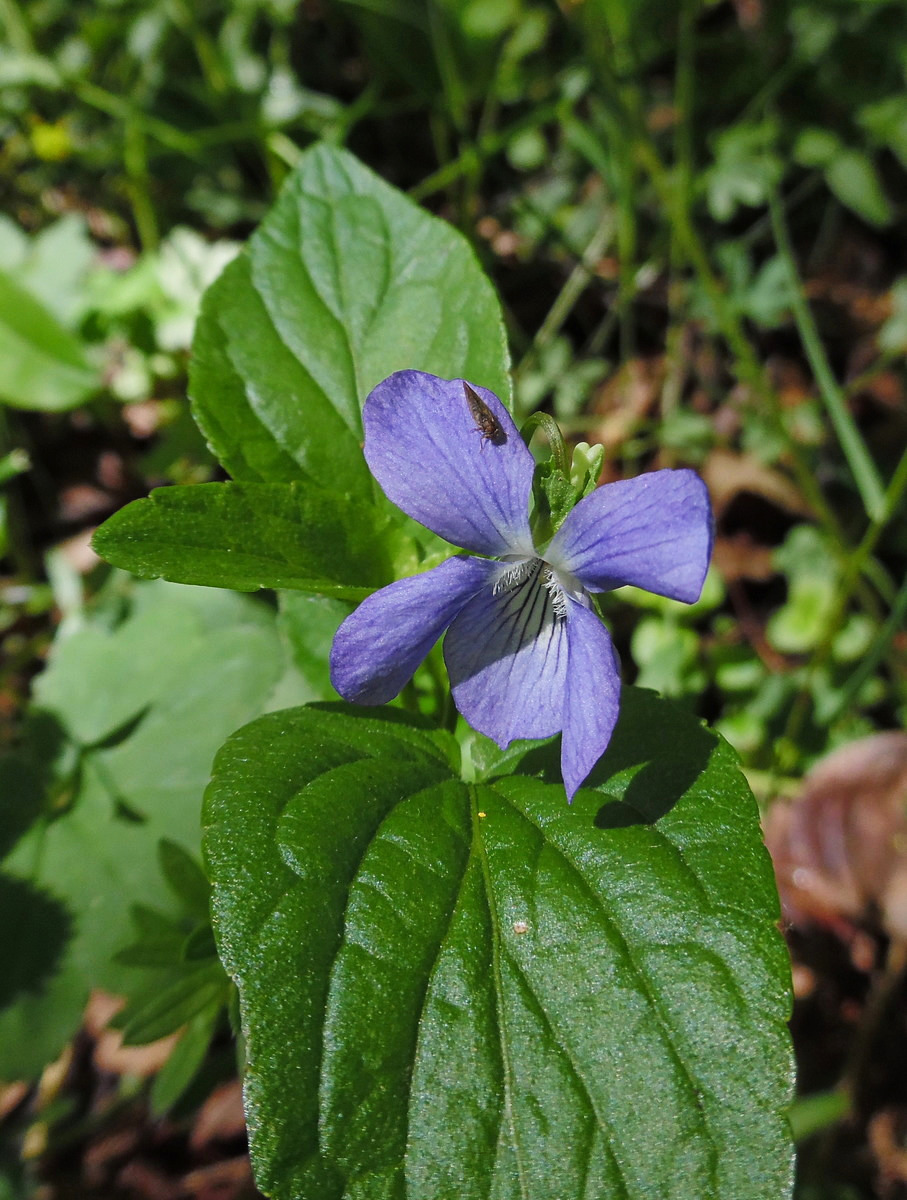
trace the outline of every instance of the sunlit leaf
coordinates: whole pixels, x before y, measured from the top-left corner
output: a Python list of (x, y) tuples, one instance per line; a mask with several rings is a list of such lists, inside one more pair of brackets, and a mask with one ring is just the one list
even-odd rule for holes
[(589, 1197), (763, 1200), (790, 1194), (791, 1158), (785, 1108), (790, 1092), (788, 965), (776, 923), (777, 899), (756, 810), (729, 747), (671, 704), (627, 688), (619, 731), (592, 781), (569, 807), (556, 773), (556, 743), (524, 749), (516, 775), (462, 783), (428, 734), (379, 712), (353, 717), (342, 708), (293, 710), (264, 717), (234, 735), (220, 753), (206, 801), (207, 849), (221, 956), (240, 987), (248, 1055), (247, 1104), (258, 1185), (278, 1199), (426, 1196), (571, 1199)]
[(142, 577), (163, 577), (172, 581), (252, 591), (262, 587), (291, 588), (348, 598), (361, 598), (375, 587), (391, 580), (389, 562), (383, 535), (389, 523), (370, 507), (307, 482), (290, 484), (214, 483), (155, 489), (148, 498), (135, 501), (110, 517), (94, 534), (93, 547), (109, 561)]
[(100, 386), (99, 376), (86, 359), (81, 342), (60, 323), (40, 302), (5, 273), (0, 272), (0, 359), (4, 363), (0, 375), (0, 401), (20, 408), (56, 411), (71, 408), (86, 400)]
[(499, 304), (469, 245), (452, 227), (428, 214), (345, 152), (322, 145), (305, 152), (275, 205), (238, 259), (231, 263), (206, 295), (194, 342), (191, 393), (196, 418), (222, 464), (237, 478), (248, 481), (307, 480), (372, 501), (375, 488), (362, 456), (361, 406), (371, 388), (396, 369), (417, 368), (448, 377), (466, 375), (509, 401), (508, 359)]

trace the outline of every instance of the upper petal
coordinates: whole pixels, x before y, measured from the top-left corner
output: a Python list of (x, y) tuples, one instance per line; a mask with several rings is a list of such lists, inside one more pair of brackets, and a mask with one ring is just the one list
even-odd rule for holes
[(365, 456), (371, 471), (390, 500), (409, 515), (451, 543), (481, 554), (533, 553), (528, 516), (534, 461), (504, 405), (488, 390), (471, 384), (500, 428), (500, 437), (488, 437), (479, 429), (460, 379), (449, 381), (417, 370), (405, 370), (388, 377), (371, 392), (364, 405)]
[(369, 596), (340, 626), (333, 641), (330, 661), (331, 681), (338, 693), (349, 701), (369, 705), (384, 704), (398, 694), (437, 640), (463, 606), (500, 566), (496, 563), (480, 559), (454, 557), (425, 573), (398, 581)]
[(568, 671), (564, 706), (561, 757), (562, 777), (569, 801), (606, 749), (619, 714), (620, 686), (619, 666), (609, 633), (596, 614), (572, 599), (568, 599), (567, 633), (568, 649)]
[(568, 515), (544, 556), (555, 567), (573, 574), (587, 587), (600, 591), (631, 584), (667, 597), (691, 603), (699, 598), (710, 558), (714, 525), (707, 489), (697, 474), (689, 469), (654, 471), (629, 480), (603, 485), (580, 502)]
[(539, 738), (549, 736), (561, 729), (567, 664), (566, 620), (555, 613), (550, 592), (540, 582), (544, 565), (537, 559), (530, 577), (495, 594), (488, 586), (471, 599), (453, 622), (445, 639), (444, 653), (456, 706), (471, 726), (492, 739), (502, 748), (516, 738)]

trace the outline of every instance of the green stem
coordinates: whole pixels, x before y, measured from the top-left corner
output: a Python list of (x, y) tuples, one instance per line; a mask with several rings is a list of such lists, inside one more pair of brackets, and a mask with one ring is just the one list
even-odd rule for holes
[(275, 129), (267, 137), (266, 144), (268, 151), (287, 166), (291, 170), (297, 166), (302, 153), (301, 148), (289, 137), (281, 131)]
[(881, 354), (877, 360), (858, 374), (848, 380), (845, 391), (849, 395), (854, 395), (863, 390), (883, 373), (891, 367), (897, 356), (893, 351), (888, 351)]
[(560, 428), (549, 414), (542, 412), (536, 412), (529, 417), (520, 429), (520, 436), (528, 445), (536, 429), (541, 429), (550, 444), (556, 467), (565, 477), (569, 478), (570, 470), (570, 463), (567, 449)]
[(5, 27), (7, 38), (12, 49), (20, 54), (34, 54), (36, 49), (26, 17), (15, 0), (0, 0), (0, 20)]
[[(802, 448), (791, 435), (784, 422), (779, 400), (767, 381), (754, 349), (750, 343), (739, 315), (734, 309), (712, 268), (704, 246), (694, 225), (683, 195), (679, 194), (669, 171), (662, 162), (641, 116), (624, 108), (621, 116), (633, 133), (635, 154), (645, 169), (671, 220), (675, 246), (696, 276), (711, 305), (719, 330), (734, 357), (734, 373), (770, 411), (774, 423), (785, 441), (792, 471), (803, 495), (837, 547), (846, 553), (847, 540), (836, 516), (824, 497)], [(576, 142), (576, 147), (583, 153), (583, 142)]]
[(442, 696), (439, 710), (438, 721), (439, 725), (453, 734), (456, 729), (458, 718), (458, 712), (452, 698), (452, 694), (449, 687), (445, 687)]
[(848, 409), (845, 395), (834, 377), (811, 311), (806, 301), (794, 258), (783, 210), (777, 194), (772, 192), (769, 202), (773, 230), (778, 253), (787, 270), (791, 286), (791, 307), (806, 354), (819, 388), (822, 399), (860, 493), (864, 508), (870, 519), (875, 520), (882, 514), (884, 499), (880, 476)]
[(784, 437), (793, 472), (802, 493), (832, 538), (835, 545), (845, 549), (846, 539), (838, 520), (821, 491), (813, 471), (800, 446), (787, 430), (778, 397), (770, 386), (741, 322), (711, 266), (706, 252), (685, 206), (677, 203), (667, 172), (649, 141), (637, 143), (641, 156), (648, 165), (653, 182), (673, 216), (678, 243), (710, 301), (720, 330), (735, 358), (735, 373), (769, 409), (775, 425)]
[(24, 470), (29, 469), (31, 464), (27, 451), (18, 445), (10, 427), (11, 418), (0, 404), (0, 458), (6, 466), (6, 476), (4, 480), (5, 514), (7, 551), (17, 575), (21, 580), (33, 580), (38, 577), (39, 569), (38, 557), (32, 543), (18, 479), (20, 472), (16, 466), (23, 463), (22, 455), (26, 456)]
[(150, 192), (150, 182), (144, 133), (133, 120), (126, 123), (124, 141), (124, 162), (135, 223), (142, 249), (146, 251), (155, 251), (159, 244), (158, 224)]
[(418, 698), (418, 691), (413, 680), (411, 678), (400, 692), (400, 701), (403, 708), (407, 711), (417, 715), (421, 715), (421, 710)]
[(845, 1090), (837, 1088), (831, 1090), (798, 1098), (790, 1109), (790, 1121), (794, 1141), (798, 1143), (818, 1132), (837, 1124), (851, 1112), (851, 1099)]
[[(695, 20), (698, 9), (697, 0), (681, 0), (678, 19), (677, 52), (674, 92), (674, 108), (677, 115), (674, 142), (676, 188), (683, 206), (688, 209), (692, 202), (693, 165), (694, 161), (692, 120), (695, 86)], [(668, 292), (668, 325), (665, 344), (666, 371), (660, 399), (662, 420), (679, 407), (688, 370), (687, 356), (684, 352), (685, 328), (683, 313), (678, 311), (683, 301), (683, 288), (679, 285), (680, 269), (683, 257), (672, 225), (670, 231)]]
[(575, 265), (539, 328), (529, 349), (515, 370), (515, 374), (518, 378), (536, 358), (539, 351), (545, 348), (558, 333), (593, 276), (593, 267), (611, 240), (614, 230), (613, 214), (607, 210), (589, 241), (580, 259)]
[(170, 15), (174, 25), (181, 30), (191, 43), (208, 89), (216, 95), (224, 95), (229, 87), (229, 81), (216, 44), (197, 21), (195, 8), (183, 0), (169, 0)]
[(698, 0), (681, 0), (678, 21), (677, 48), (677, 59), (674, 94), (674, 107), (677, 113), (674, 143), (677, 188), (683, 199), (684, 206), (689, 208), (693, 174), (693, 151), (692, 118), (695, 88), (695, 21), (699, 5)]
[(456, 156), (408, 191), (410, 197), (419, 202), (457, 182), (461, 177), (473, 173), (479, 161), (485, 161), (504, 150), (511, 140), (528, 128), (533, 128), (557, 117), (564, 103), (560, 98), (554, 102), (540, 106), (502, 130), (480, 138), (475, 142), (463, 147)]
[(160, 119), (144, 112), (130, 101), (84, 80), (69, 80), (67, 85), (82, 103), (119, 121), (129, 123), (164, 149), (200, 162), (206, 148), (245, 139), (267, 140), (273, 129), (259, 120), (252, 119), (221, 124), (204, 128), (188, 133)]
[(444, 103), (444, 111), (450, 116), (455, 130), (461, 135), (465, 134), (467, 123), (466, 119), (467, 109), (466, 93), (461, 79), (446, 22), (446, 12), (443, 6), (429, 0), (427, 7), (427, 28), (442, 87)]
[(436, 720), (440, 726), (453, 733), (457, 722), (458, 714), (453, 701), (447, 673), (440, 645), (436, 645), (425, 659), (425, 666), (431, 678), (434, 694)]
[(616, 234), (618, 262), (618, 292), (616, 300), (619, 327), (620, 360), (625, 363), (633, 359), (636, 354), (633, 301), (637, 291), (636, 278), (636, 263), (638, 248), (636, 170), (630, 145), (627, 142), (617, 175), (619, 191), (617, 209), (618, 217)]
[(895, 638), (902, 629), (907, 618), (907, 579), (905, 579), (895, 599), (890, 615), (876, 636), (875, 640), (858, 667), (848, 679), (841, 690), (834, 710), (828, 719), (830, 724), (849, 709), (855, 702), (861, 688), (872, 675), (884, 658)]
[(141, 112), (128, 101), (92, 83), (82, 80), (73, 80), (68, 83), (77, 98), (85, 104), (121, 121), (132, 121), (137, 129), (153, 137), (161, 144), (178, 154), (196, 158), (199, 153), (199, 145), (196, 138), (157, 118)]

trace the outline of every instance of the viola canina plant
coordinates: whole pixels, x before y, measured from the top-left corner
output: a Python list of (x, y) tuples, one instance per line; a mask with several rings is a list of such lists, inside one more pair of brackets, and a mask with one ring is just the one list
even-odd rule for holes
[(535, 488), (537, 503), (529, 515), (537, 464), (503, 404), (487, 388), (406, 369), (381, 382), (366, 399), (363, 411), (365, 460), (387, 497), (408, 515), (471, 555), (453, 557), (423, 574), (395, 582), (367, 598), (339, 629), (331, 653), (331, 679), (341, 696), (358, 704), (383, 705), (397, 695), (445, 629), (444, 655), (457, 708), (471, 726), (504, 748), (516, 739), (546, 738), (562, 730), (561, 770), (570, 800), (607, 747), (619, 714), (620, 667), (608, 632), (595, 611), (594, 594), (629, 584), (690, 604), (699, 599), (711, 553), (712, 521), (707, 489), (691, 470), (662, 470), (594, 489), (571, 508), (554, 531), (544, 492)]
[[(191, 395), (195, 417), (230, 480), (158, 489), (112, 516), (94, 537), (99, 554), (134, 573), (190, 584), (275, 592), (286, 670), (261, 710), (217, 751), (202, 810), (203, 844), (218, 954), (239, 995), (250, 1151), (259, 1190), (279, 1200), (787, 1200), (791, 1194), (789, 964), (778, 928), (777, 894), (755, 804), (731, 747), (686, 708), (621, 681), (611, 637), (599, 615), (600, 593), (629, 584), (688, 603), (700, 597), (713, 529), (705, 486), (692, 470), (663, 470), (599, 487), (603, 450), (577, 446), (570, 461), (554, 421), (536, 413), (519, 430), (508, 410), (509, 362), (499, 302), (467, 243), (342, 151), (321, 145), (305, 152), (263, 225), (205, 296), (193, 346)], [(217, 686), (227, 698), (252, 694), (248, 666)], [(552, 456), (537, 464), (527, 442), (540, 425)], [(454, 735), (455, 709), (483, 737)], [(172, 728), (176, 770), (185, 721)], [(443, 637), (449, 689), (435, 645)]]

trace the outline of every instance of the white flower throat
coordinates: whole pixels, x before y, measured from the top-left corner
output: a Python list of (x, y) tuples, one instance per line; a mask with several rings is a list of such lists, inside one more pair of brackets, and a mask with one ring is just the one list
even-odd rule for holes
[(540, 585), (548, 593), (550, 607), (556, 619), (566, 619), (568, 609), (567, 596), (585, 604), (584, 590), (578, 580), (568, 573), (556, 569), (539, 556), (510, 555), (501, 560), (502, 569), (493, 583), (493, 593), (497, 595), (506, 592), (526, 591), (528, 598)]

